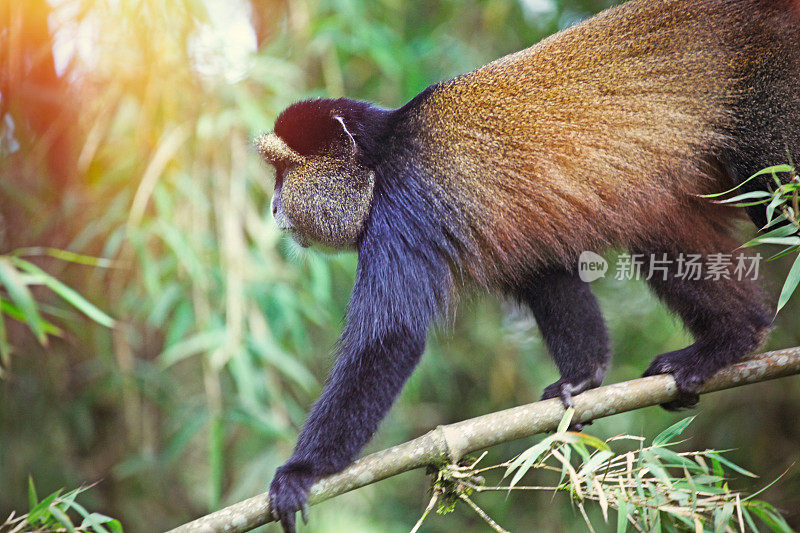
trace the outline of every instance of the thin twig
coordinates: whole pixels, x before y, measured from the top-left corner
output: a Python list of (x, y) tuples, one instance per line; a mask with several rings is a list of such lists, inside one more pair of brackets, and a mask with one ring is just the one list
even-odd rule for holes
[(422, 515), (418, 521), (410, 532), (411, 533), (416, 533), (419, 529), (424, 521), (427, 517), (430, 512), (435, 506), (441, 494), (439, 490), (434, 489), (432, 496), (427, 506)]
[(478, 506), (465, 494), (459, 494), (459, 498), (470, 506), (480, 517), (486, 521), (489, 526), (499, 533), (510, 533), (499, 525)]

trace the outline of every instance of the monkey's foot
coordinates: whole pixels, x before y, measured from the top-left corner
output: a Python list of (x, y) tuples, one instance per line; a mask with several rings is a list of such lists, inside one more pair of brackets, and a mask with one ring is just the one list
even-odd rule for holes
[[(556, 382), (546, 387), (542, 395), (541, 400), (545, 400), (558, 397), (561, 401), (565, 408), (574, 407), (573, 396), (595, 387), (599, 384), (590, 379), (585, 379), (576, 381), (566, 380), (562, 378)], [(582, 423), (574, 423), (569, 426), (569, 431), (581, 431), (585, 425), (593, 423), (589, 421)]]
[(686, 348), (662, 354), (656, 357), (644, 373), (643, 377), (661, 374), (671, 374), (675, 380), (678, 391), (678, 398), (660, 405), (666, 409), (672, 411), (690, 408), (696, 405), (699, 401), (699, 389), (717, 369), (712, 363), (714, 359), (701, 353), (696, 344)]
[(300, 510), (303, 521), (307, 524), (307, 506), (306, 502), (309, 489), (316, 479), (310, 472), (310, 467), (303, 463), (289, 461), (278, 469), (270, 485), (269, 492), (270, 506), (273, 518), (281, 523), (285, 533), (295, 533), (295, 513)]

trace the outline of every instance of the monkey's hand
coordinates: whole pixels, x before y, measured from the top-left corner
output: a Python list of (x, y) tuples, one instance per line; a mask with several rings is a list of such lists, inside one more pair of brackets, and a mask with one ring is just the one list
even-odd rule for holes
[(565, 408), (574, 407), (573, 396), (600, 385), (593, 380), (588, 378), (575, 380), (571, 379), (561, 378), (556, 382), (546, 387), (542, 395), (541, 400), (545, 400), (556, 397), (560, 398)]
[[(541, 400), (545, 400), (553, 398), (560, 398), (565, 408), (574, 407), (573, 396), (600, 385), (595, 380), (589, 379), (568, 380), (563, 377), (556, 382), (546, 387), (542, 395)], [(591, 420), (583, 423), (574, 423), (569, 426), (569, 431), (581, 431), (585, 425), (591, 425)]]
[(296, 533), (295, 520), (296, 512), (300, 511), (304, 523), (307, 523), (306, 511), (307, 507), (306, 502), (309, 490), (318, 477), (313, 475), (311, 465), (304, 461), (290, 460), (285, 464), (278, 468), (269, 488), (270, 507), (273, 517), (281, 523), (285, 533)]
[(699, 403), (699, 391), (702, 385), (713, 374), (708, 369), (709, 365), (704, 363), (708, 358), (699, 353), (698, 345), (694, 344), (686, 348), (662, 354), (656, 357), (643, 375), (644, 377), (662, 374), (670, 374), (674, 377), (678, 391), (678, 395), (676, 399), (660, 405), (665, 409), (673, 411), (690, 408)]

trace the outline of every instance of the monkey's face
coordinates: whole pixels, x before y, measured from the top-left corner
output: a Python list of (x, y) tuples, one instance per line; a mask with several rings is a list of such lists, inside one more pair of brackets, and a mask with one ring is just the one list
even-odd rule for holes
[(304, 163), (288, 167), (280, 178), (276, 177), (276, 186), (272, 204), (273, 214), (278, 225), (290, 230), (299, 244), (306, 246), (316, 242), (335, 248), (353, 248), (361, 232), (372, 202), (374, 175), (353, 161), (349, 161), (334, 157), (308, 157)]
[[(272, 213), (279, 228), (291, 232), (292, 237), (303, 246), (319, 243), (337, 249), (355, 247), (369, 213), (372, 202), (374, 183), (374, 174), (356, 160), (353, 153), (347, 150), (332, 150), (330, 154), (302, 156), (294, 152), (273, 134), (269, 134), (258, 140), (259, 149), (265, 157), (276, 169), (275, 189), (272, 201)], [(279, 147), (281, 157), (275, 157), (276, 153), (268, 153), (268, 147)]]

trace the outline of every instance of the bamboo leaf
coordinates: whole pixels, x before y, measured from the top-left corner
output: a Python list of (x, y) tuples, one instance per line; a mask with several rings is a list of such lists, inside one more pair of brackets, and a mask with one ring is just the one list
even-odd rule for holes
[(509, 484), (512, 488), (518, 482), (541, 455), (547, 451), (555, 440), (554, 435), (550, 435), (518, 456), (508, 467), (502, 478), (507, 477), (510, 473), (516, 470), (516, 473)]
[(116, 521), (115, 519), (99, 513), (93, 512), (84, 517), (84, 519), (80, 525), (81, 529), (86, 529), (89, 525), (97, 533), (109, 533), (109, 530), (103, 524), (109, 524)]
[(574, 413), (574, 408), (570, 407), (566, 409), (564, 414), (558, 426), (557, 431), (558, 433), (562, 433), (567, 431), (572, 420)]
[(787, 220), (787, 218), (785, 214), (781, 213), (779, 216), (775, 217), (763, 227), (759, 229), (762, 231), (767, 229), (779, 223)]
[(800, 253), (796, 258), (785, 281), (780, 294), (776, 313), (780, 311), (788, 302), (791, 297), (794, 293), (800, 281)]
[(628, 523), (628, 503), (623, 494), (621, 488), (617, 498), (618, 503), (617, 528), (617, 533), (624, 533), (627, 531)]
[(38, 502), (38, 498), (34, 482), (31, 476), (29, 474), (28, 481), (28, 497), (29, 509), (32, 510), (35, 508)]
[(746, 504), (741, 506), (742, 514), (750, 531), (757, 533), (760, 533), (754, 522), (748, 509)]
[(719, 204), (739, 202), (743, 200), (748, 200), (758, 198), (772, 198), (772, 194), (767, 191), (759, 190), (761, 191), (753, 191), (745, 193), (729, 198), (722, 200), (716, 200), (715, 203), (721, 203)]
[(735, 509), (732, 502), (727, 502), (723, 507), (714, 513), (715, 533), (720, 533), (726, 530)]
[(578, 477), (587, 477), (593, 473), (611, 458), (615, 456), (614, 452), (606, 450), (601, 450), (591, 457), (589, 461), (586, 461), (578, 473)]
[(17, 257), (32, 256), (47, 256), (72, 263), (102, 268), (108, 268), (114, 266), (113, 260), (106, 258), (95, 257), (59, 249), (50, 247), (30, 247), (26, 248), (21, 248), (13, 251), (10, 255)]
[(162, 364), (166, 367), (170, 366), (190, 356), (200, 353), (209, 352), (222, 346), (226, 338), (226, 329), (220, 328), (209, 331), (198, 333), (169, 347), (163, 351), (159, 357)]
[[(707, 455), (713, 459), (715, 459), (724, 466), (739, 473), (749, 477), (755, 478), (759, 477), (757, 475), (737, 465), (729, 460), (725, 458), (720, 454), (716, 452), (712, 451), (708, 451)], [(720, 472), (720, 475), (724, 475), (724, 472)]]
[(766, 209), (766, 215), (768, 224), (772, 220), (774, 213), (775, 209), (782, 204), (786, 203), (786, 199), (784, 199), (781, 195), (776, 193), (772, 200), (768, 205)]
[(672, 439), (680, 435), (691, 423), (695, 418), (695, 416), (691, 416), (683, 419), (672, 425), (663, 431), (653, 439), (652, 445), (655, 447), (664, 446), (672, 442)]
[(42, 320), (35, 301), (29, 289), (22, 279), (19, 272), (16, 270), (9, 259), (5, 257), (0, 257), (0, 282), (6, 289), (11, 299), (16, 305), (20, 311), (24, 320), (28, 325), (41, 345), (46, 345), (47, 339)]
[(113, 327), (116, 321), (95, 306), (74, 290), (28, 261), (18, 258), (11, 259), (17, 267), (33, 276), (63, 299), (79, 310), (92, 320), (97, 323), (109, 328)]
[(785, 249), (778, 253), (771, 256), (766, 260), (772, 261), (791, 254), (796, 253), (800, 253), (800, 246), (793, 246)]
[[(11, 318), (21, 322), (25, 322), (24, 313), (12, 303), (6, 300), (0, 300), (0, 311)], [(63, 332), (61, 329), (50, 322), (46, 320), (42, 319), (42, 325), (45, 333), (49, 335), (62, 336)]]
[(758, 237), (741, 246), (746, 247), (752, 246), (754, 245), (749, 243), (762, 244), (774, 244), (786, 246), (796, 246), (800, 245), (800, 237), (792, 236), (788, 237)]
[(59, 523), (59, 525), (63, 526), (69, 533), (75, 533), (76, 530), (73, 523), (64, 511), (54, 504), (49, 510), (52, 515)]
[(36, 525), (36, 522), (45, 517), (51, 505), (61, 493), (61, 488), (45, 498), (30, 510), (27, 519), (28, 523), (32, 525)]
[(795, 235), (798, 233), (798, 229), (792, 225), (787, 224), (774, 229), (760, 236), (769, 238), (774, 237), (785, 237)]
[(761, 175), (780, 173), (790, 173), (794, 171), (794, 166), (785, 164), (767, 167), (749, 177), (738, 185), (724, 192), (705, 195), (700, 196), (704, 198), (713, 198), (723, 196), (732, 192), (738, 189), (748, 182)]

